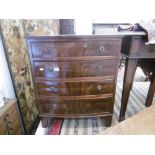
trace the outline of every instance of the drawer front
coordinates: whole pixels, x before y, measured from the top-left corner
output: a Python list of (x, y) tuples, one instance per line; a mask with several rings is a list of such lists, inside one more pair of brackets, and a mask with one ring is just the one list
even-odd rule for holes
[(67, 42), (58, 41), (52, 42), (37, 42), (33, 42), (30, 44), (31, 48), (32, 57), (34, 58), (43, 57), (41, 58), (54, 57), (67, 57), (86, 56), (105, 56), (118, 55), (120, 51), (121, 41), (121, 39), (117, 40), (106, 40), (102, 39), (104, 40), (92, 41), (81, 41), (71, 42), (73, 41)]
[(117, 65), (116, 60), (105, 60), (101, 61), (83, 61), (85, 62), (79, 61), (71, 61), (65, 62), (67, 61), (55, 62), (34, 62), (34, 71), (35, 77), (44, 78), (49, 78), (53, 79), (58, 78), (63, 78), (82, 77), (88, 77), (103, 76), (114, 75), (115, 73), (115, 66)]
[(112, 80), (107, 80), (103, 81), (91, 81), (79, 82), (81, 81), (75, 82), (58, 82), (52, 81), (38, 82), (36, 83), (38, 94), (38, 95), (51, 96), (72, 96), (89, 95), (94, 95), (105, 94), (112, 93), (113, 91), (114, 81)]
[(16, 127), (14, 131), (14, 128), (13, 130), (14, 126), (17, 126), (16, 124), (18, 123), (18, 127), (20, 127), (20, 123), (18, 117), (16, 107), (14, 103), (8, 110), (6, 113), (4, 113), (0, 119), (0, 134), (12, 134), (16, 133)]
[(3, 128), (1, 128), (0, 133), (0, 134), (7, 135), (21, 135), (22, 133), (19, 120), (17, 117), (13, 122), (9, 122), (5, 124), (7, 125), (3, 126)]
[(21, 135), (22, 133), (19, 120), (17, 117), (16, 120), (13, 122), (12, 127), (8, 130), (8, 134), (11, 135)]
[(48, 114), (63, 115), (68, 115), (74, 114), (78, 115), (93, 114), (97, 114), (105, 112), (109, 113), (112, 112), (113, 105), (112, 102), (112, 98), (105, 98), (103, 99), (94, 99), (76, 100), (54, 100), (56, 101), (48, 100), (40, 100), (39, 103), (39, 107), (40, 113)]
[(141, 46), (141, 52), (148, 53), (155, 53), (155, 44), (151, 44), (147, 45), (143, 44)]
[(8, 110), (7, 112), (3, 114), (3, 115), (0, 119), (0, 127), (7, 123), (8, 122), (13, 122), (17, 116), (17, 113), (15, 104), (13, 104)]

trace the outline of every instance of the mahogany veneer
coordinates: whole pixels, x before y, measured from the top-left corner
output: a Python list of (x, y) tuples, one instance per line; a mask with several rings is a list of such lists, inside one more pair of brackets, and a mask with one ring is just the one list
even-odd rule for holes
[(122, 37), (117, 35), (118, 36), (108, 35), (101, 35), (79, 36), (73, 35), (67, 36), (28, 36), (27, 39), (31, 61), (34, 85), (35, 85), (36, 95), (38, 102), (38, 107), (44, 128), (48, 123), (49, 118), (54, 117), (63, 117), (67, 118), (84, 117), (90, 117), (99, 116), (104, 118), (106, 122), (107, 126), (110, 126), (113, 112), (114, 99), (119, 58), (119, 55), (121, 48)]

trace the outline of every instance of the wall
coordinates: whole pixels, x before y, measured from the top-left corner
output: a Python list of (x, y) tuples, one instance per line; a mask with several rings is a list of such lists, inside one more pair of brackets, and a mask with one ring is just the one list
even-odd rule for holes
[(19, 108), (21, 109), (22, 115), (26, 129), (27, 133), (28, 133), (37, 117), (38, 113), (38, 111), (36, 105), (34, 89), (31, 74), (30, 67), (30, 63), (27, 46), (26, 44), (25, 35), (47, 35), (58, 34), (58, 20), (53, 20), (49, 19), (45, 20), (34, 20), (36, 19), (31, 20), (11, 19), (1, 19), (0, 22), (1, 30), (3, 37), (5, 47), (10, 64), (11, 69), (14, 82), (18, 100), (19, 100)]
[(0, 96), (1, 94), (3, 99), (3, 97), (10, 98), (15, 98), (15, 95), (13, 86), (12, 81), (11, 79), (9, 70), (5, 54), (1, 38), (1, 35), (0, 38)]
[(58, 20), (44, 20), (38, 19), (34, 20), (36, 19), (30, 20), (31, 19), (27, 20), (23, 20), (23, 27), (26, 35), (54, 35), (58, 34), (59, 31), (58, 26)]

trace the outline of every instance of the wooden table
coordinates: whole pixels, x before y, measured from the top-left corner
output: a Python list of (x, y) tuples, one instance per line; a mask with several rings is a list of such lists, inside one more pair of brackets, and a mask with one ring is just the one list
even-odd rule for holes
[(101, 133), (101, 134), (108, 135), (154, 135), (155, 133), (155, 106), (153, 103), (153, 105), (147, 108), (143, 111), (131, 117), (126, 120), (123, 121), (114, 126), (109, 128)]
[[(125, 58), (126, 56), (125, 67), (124, 77), (123, 86), (122, 97), (120, 114), (119, 119), (121, 121), (125, 119), (125, 114), (127, 106), (130, 93), (133, 83), (135, 73), (137, 66), (137, 61), (139, 60), (143, 60), (143, 64), (145, 68), (146, 59), (149, 60), (153, 60), (152, 62), (155, 61), (155, 45), (146, 45), (146, 34), (144, 35), (141, 34), (141, 35), (134, 36), (136, 35), (128, 36), (124, 36), (121, 53)], [(155, 70), (153, 69), (152, 68), (152, 73), (150, 85), (146, 101), (145, 105), (149, 107), (152, 103), (155, 91)], [(151, 61), (149, 62), (151, 63)], [(148, 61), (147, 63), (149, 63)]]
[[(143, 31), (144, 32), (139, 32), (125, 31), (117, 32), (117, 26), (120, 25), (131, 25), (127, 23), (107, 23), (109, 24), (103, 23), (94, 23), (93, 26), (93, 34), (105, 34), (105, 32), (110, 33), (116, 33), (116, 35), (122, 35), (124, 36), (122, 46), (121, 53), (126, 59), (125, 64), (125, 68), (123, 86), (122, 94), (121, 107), (119, 119), (119, 121), (121, 121), (125, 119), (125, 114), (131, 89), (133, 84), (134, 77), (136, 70), (138, 64), (139, 66), (139, 61), (140, 59), (145, 69), (148, 69), (148, 65), (146, 64), (150, 63), (150, 66), (152, 62), (155, 67), (155, 64), (152, 60), (153, 58), (155, 61), (155, 45), (145, 45), (145, 44), (147, 40), (147, 34)], [(152, 103), (155, 91), (155, 71), (154, 67), (152, 70), (152, 75), (150, 79), (150, 85), (145, 105), (149, 107)], [(151, 62), (146, 62), (146, 59), (150, 61)]]

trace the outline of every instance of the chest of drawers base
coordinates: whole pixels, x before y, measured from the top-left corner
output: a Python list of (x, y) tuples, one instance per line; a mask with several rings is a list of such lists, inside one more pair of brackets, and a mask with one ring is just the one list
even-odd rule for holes
[(104, 35), (98, 36), (93, 35), (85, 36), (68, 36), (28, 36), (27, 39), (32, 68), (33, 79), (38, 103), (38, 107), (43, 127), (47, 126), (49, 121), (52, 117), (65, 118), (76, 118), (99, 117), (103, 117), (105, 121), (107, 126), (111, 125), (113, 111), (116, 81), (118, 66), (119, 55), (121, 46), (122, 39), (121, 36)]

